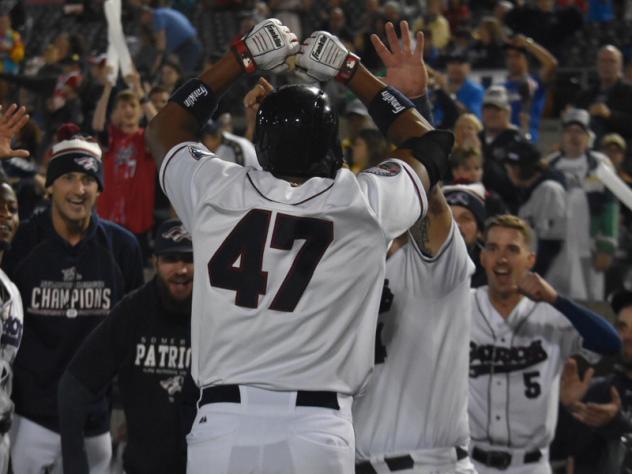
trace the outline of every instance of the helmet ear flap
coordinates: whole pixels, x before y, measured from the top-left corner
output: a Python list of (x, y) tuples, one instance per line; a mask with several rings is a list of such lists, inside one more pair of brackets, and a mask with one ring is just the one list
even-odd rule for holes
[(257, 114), (254, 141), (258, 159), (263, 169), (277, 175), (304, 177), (324, 177), (333, 178), (342, 164), (342, 152), (338, 137), (338, 118), (329, 103), (327, 95), (317, 88), (297, 85), (283, 87), (265, 98)]

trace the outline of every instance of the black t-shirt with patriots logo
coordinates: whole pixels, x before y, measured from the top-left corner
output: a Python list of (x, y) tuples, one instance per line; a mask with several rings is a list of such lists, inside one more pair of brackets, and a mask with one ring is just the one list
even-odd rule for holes
[[(116, 375), (127, 422), (127, 444), (123, 459), (125, 471), (130, 474), (144, 473), (161, 474), (186, 472), (186, 446), (185, 435), (193, 418), (183, 406), (183, 398), (192, 398), (182, 394), (194, 388), (189, 372), (191, 357), (190, 332), (190, 305), (176, 310), (167, 310), (158, 283), (155, 278), (123, 299), (83, 344), (67, 369), (83, 385), (95, 394), (102, 392)], [(185, 378), (188, 382), (184, 392)]]

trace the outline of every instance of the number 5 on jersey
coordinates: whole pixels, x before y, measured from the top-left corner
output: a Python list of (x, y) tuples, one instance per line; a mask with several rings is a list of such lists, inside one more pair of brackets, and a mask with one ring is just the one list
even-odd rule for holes
[[(260, 295), (266, 295), (268, 272), (263, 271), (262, 266), (266, 243), (272, 212), (265, 210), (255, 209), (248, 212), (237, 224), (212, 257), (208, 263), (209, 279), (211, 286), (236, 291), (235, 304), (242, 307), (257, 308)], [(270, 248), (282, 250), (291, 250), (295, 240), (306, 240), (297, 254), (288, 273), (268, 309), (287, 312), (293, 312), (308, 285), (318, 264), (334, 238), (333, 222), (326, 220), (278, 213), (275, 220)], [(234, 266), (239, 259), (239, 267)]]

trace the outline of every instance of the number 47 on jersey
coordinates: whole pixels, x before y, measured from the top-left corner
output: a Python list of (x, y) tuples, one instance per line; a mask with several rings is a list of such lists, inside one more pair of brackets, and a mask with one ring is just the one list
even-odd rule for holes
[[(268, 232), (272, 215), (270, 210), (252, 209), (240, 220), (217, 250), (208, 263), (209, 278), (211, 286), (235, 291), (235, 305), (248, 308), (258, 308), (259, 295), (266, 295), (268, 272), (263, 271), (262, 266)], [(291, 251), (295, 240), (305, 240), (282, 284), (270, 304), (269, 309), (286, 312), (293, 312), (309, 283), (315, 270), (334, 237), (333, 222), (317, 218), (301, 217), (278, 213), (275, 220), (270, 244), (270, 248)], [(239, 259), (239, 267), (234, 266)]]

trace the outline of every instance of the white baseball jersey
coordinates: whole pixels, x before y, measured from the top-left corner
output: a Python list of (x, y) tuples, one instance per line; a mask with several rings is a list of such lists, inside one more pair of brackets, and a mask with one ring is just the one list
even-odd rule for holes
[(409, 242), (388, 259), (386, 266), (386, 277), (394, 297), (391, 310), (379, 316), (376, 367), (363, 393), (354, 400), (353, 415), (356, 434), (356, 458), (366, 460), (372, 456), (400, 454), (424, 449), (464, 447), (468, 446), (467, 396), (468, 351), (470, 320), (470, 278), (474, 269), (461, 234), (453, 221), (449, 236), (436, 256), (431, 258), (423, 254), (409, 235)]
[(257, 169), (261, 168), (257, 158), (254, 146), (248, 139), (233, 134), (228, 132), (222, 132), (222, 140), (220, 145), (215, 152), (218, 157), (226, 161), (238, 164), (242, 166), (249, 166)]
[(469, 416), (472, 444), (488, 448), (491, 446), (530, 450), (547, 448), (553, 438), (558, 412), (560, 376), (567, 357), (580, 351), (582, 338), (566, 317), (546, 302), (536, 303), (524, 297), (505, 321), (489, 301), (487, 286), (471, 290), (472, 304), (472, 320), (470, 350), (469, 396)]
[(334, 179), (313, 178), (299, 186), (277, 179), (270, 173), (217, 160), (202, 144), (181, 143), (168, 153), (161, 168), (160, 183), (184, 225), (192, 234), (195, 266), (192, 325), (192, 376), (200, 387), (218, 384), (245, 384), (273, 390), (328, 390), (351, 395), (363, 385), (372, 367), (376, 322), (383, 282), (386, 250), (390, 241), (410, 227), (425, 212), (427, 200), (420, 180), (406, 164), (397, 160), (390, 160), (356, 177), (347, 169), (340, 170)]
[(0, 359), (10, 364), (15, 360), (20, 344), (23, 331), (23, 306), (20, 292), (17, 287), (1, 269), (0, 271), (0, 323), (2, 327), (0, 339)]

